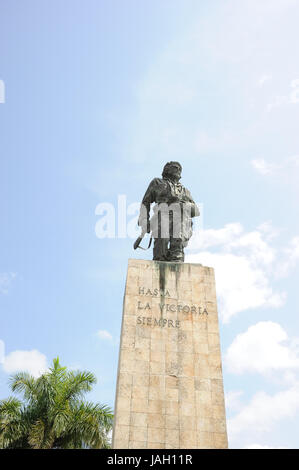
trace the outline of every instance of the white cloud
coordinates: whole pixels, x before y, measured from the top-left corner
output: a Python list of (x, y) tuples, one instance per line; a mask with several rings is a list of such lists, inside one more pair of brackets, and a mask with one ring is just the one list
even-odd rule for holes
[(261, 307), (280, 307), (285, 301), (285, 293), (275, 293), (270, 286), (268, 277), (262, 269), (253, 265), (250, 259), (245, 256), (240, 256), (232, 254), (217, 254), (206, 252), (202, 252), (195, 255), (188, 255), (185, 261), (205, 264), (203, 265), (215, 267), (216, 286), (217, 294), (219, 298), (219, 310), (222, 318), (225, 324), (236, 314), (245, 310)]
[(217, 229), (209, 229), (196, 231), (190, 241), (189, 246), (189, 250), (204, 250), (213, 247), (222, 248), (226, 253), (245, 254), (253, 262), (260, 264), (271, 264), (275, 257), (275, 249), (268, 243), (280, 233), (272, 225), (269, 221), (260, 225), (256, 230), (246, 233), (243, 226), (239, 223), (234, 223), (226, 224), (223, 228)]
[(266, 162), (265, 160), (261, 158), (262, 159), (255, 159), (251, 161), (251, 164), (255, 170), (259, 173), (263, 175), (267, 175), (272, 173), (281, 168), (281, 166), (276, 164)]
[(274, 97), (270, 103), (268, 103), (267, 107), (267, 111), (269, 112), (273, 110), (275, 108), (285, 105), (291, 105), (299, 103), (299, 79), (292, 79), (290, 85), (290, 89), (287, 95), (279, 95)]
[(299, 409), (299, 385), (297, 384), (289, 389), (270, 395), (262, 391), (255, 394), (248, 405), (247, 405), (236, 415), (227, 421), (229, 439), (232, 441), (237, 440), (241, 440), (245, 434), (247, 441), (255, 439), (259, 435), (273, 431), (274, 427), (283, 420), (295, 416)]
[(290, 85), (290, 90), (287, 95), (281, 95), (275, 96), (271, 102), (267, 105), (267, 111), (272, 111), (272, 109), (285, 105), (291, 105), (299, 103), (299, 79), (292, 79)]
[(295, 236), (297, 237), (293, 237), (286, 251), (287, 251), (288, 255), (294, 259), (298, 259), (299, 257), (299, 236)]
[(282, 95), (278, 95), (274, 97), (271, 102), (267, 104), (267, 108), (266, 108), (268, 112), (272, 111), (274, 109), (291, 103), (291, 100), (289, 96)]
[(288, 161), (290, 164), (291, 168), (296, 167), (294, 168), (299, 167), (299, 155), (293, 155), (295, 156), (291, 156), (288, 160)]
[(259, 173), (265, 176), (268, 175), (275, 175), (279, 174), (281, 177), (283, 172), (284, 173), (288, 174), (299, 168), (299, 156), (295, 155), (281, 161), (280, 164), (268, 162), (262, 158), (258, 159), (251, 160), (251, 164), (254, 169)]
[(227, 410), (235, 411), (239, 411), (242, 407), (242, 403), (240, 399), (243, 395), (243, 391), (239, 390), (235, 391), (230, 391), (226, 393), (225, 394), (225, 406)]
[(265, 74), (261, 76), (258, 82), (258, 83), (261, 88), (264, 84), (272, 79), (272, 75), (268, 74)]
[(233, 373), (240, 374), (246, 372), (255, 372), (266, 375), (274, 371), (286, 371), (290, 369), (299, 369), (299, 352), (295, 341), (291, 342), (285, 330), (277, 323), (268, 321), (266, 322), (260, 322), (252, 326), (244, 333), (238, 334), (228, 349), (225, 355), (225, 363), (229, 371)]
[(295, 267), (299, 259), (299, 236), (297, 236), (292, 238), (287, 247), (283, 250), (284, 256), (284, 258), (280, 264), (276, 272), (276, 275), (278, 278), (287, 276), (291, 270)]
[[(285, 292), (274, 292), (270, 284), (274, 269), (273, 265), (277, 257), (276, 249), (271, 245), (272, 240), (277, 236), (277, 232), (268, 221), (252, 232), (246, 232), (240, 223), (228, 224), (223, 228), (198, 231), (191, 240), (189, 248), (191, 252), (195, 250), (199, 252), (186, 255), (186, 261), (204, 264), (215, 268), (216, 286), (220, 309), (220, 315), (224, 322), (228, 322), (233, 316), (244, 310), (261, 307), (280, 307), (285, 302)], [(212, 247), (219, 251), (213, 252), (205, 250)]]
[(291, 93), (290, 98), (290, 102), (293, 103), (299, 103), (299, 79), (293, 79), (291, 83), (291, 86), (293, 90)]
[(271, 222), (272, 221), (268, 221), (264, 222), (257, 227), (257, 231), (264, 235), (265, 236), (267, 241), (269, 242), (271, 241), (279, 235), (283, 230), (283, 229), (275, 227), (274, 228)]
[(9, 293), (8, 292), (9, 287), (11, 283), (16, 276), (16, 273), (10, 272), (3, 272), (1, 273), (0, 274), (0, 293), (5, 294)]
[(273, 238), (275, 231), (270, 232), (270, 228), (268, 233), (263, 230), (263, 225), (260, 230), (257, 230), (243, 234), (238, 238), (232, 240), (228, 249), (236, 251), (239, 253), (247, 253), (247, 255), (250, 259), (251, 263), (257, 266), (260, 265), (270, 265), (274, 261), (275, 255), (275, 249), (269, 245), (269, 238)]
[(10, 353), (4, 358), (3, 365), (3, 370), (7, 373), (12, 374), (19, 371), (27, 371), (35, 377), (39, 376), (46, 372), (47, 368), (47, 360), (45, 355), (41, 353), (37, 350), (26, 351), (22, 350), (17, 350)]
[(97, 335), (100, 339), (112, 341), (113, 339), (113, 337), (108, 331), (104, 330), (98, 330)]
[(189, 246), (190, 249), (201, 249), (203, 250), (207, 248), (212, 247), (226, 245), (237, 239), (244, 231), (243, 226), (239, 223), (231, 223), (226, 225), (220, 229), (208, 229), (201, 231), (194, 232), (193, 236), (190, 241)]
[(269, 436), (273, 435), (278, 426), (283, 426), (296, 416), (299, 410), (299, 383), (295, 377), (299, 367), (299, 351), (297, 338), (290, 339), (285, 331), (278, 323), (269, 322), (260, 322), (248, 328), (247, 332), (237, 335), (228, 349), (224, 360), (229, 372), (238, 374), (252, 372), (256, 372), (268, 377), (277, 371), (280, 385), (285, 382), (285, 378), (291, 384), (290, 388), (271, 394), (262, 391), (256, 392), (248, 404), (242, 403), (243, 391), (231, 391), (226, 396), (226, 405), (228, 410), (236, 413), (227, 422), (229, 441), (231, 447), (255, 448), (285, 448), (281, 446), (274, 447), (257, 443), (256, 439), (269, 440)]

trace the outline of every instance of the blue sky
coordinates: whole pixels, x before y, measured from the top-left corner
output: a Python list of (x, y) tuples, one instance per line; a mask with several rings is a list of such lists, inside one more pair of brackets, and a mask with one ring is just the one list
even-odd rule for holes
[(92, 370), (98, 378), (98, 384), (90, 395), (91, 400), (114, 404), (122, 303), (128, 257), (151, 258), (151, 252), (132, 251), (132, 238), (99, 239), (96, 235), (97, 206), (105, 201), (117, 206), (118, 195), (126, 195), (127, 206), (140, 201), (150, 179), (161, 174), (163, 165), (170, 160), (179, 160), (183, 166), (182, 182), (190, 189), (195, 200), (204, 204), (203, 229), (194, 235), (188, 251), (188, 260), (215, 267), (219, 310), (229, 437), (230, 447), (298, 447), (299, 381), (299, 326), (297, 297), (299, 250), (298, 195), (299, 157), (298, 138), (299, 94), (298, 37), (299, 2), (295, 0), (262, 0), (158, 1), (44, 0), (0, 1), (0, 83), (5, 84), (5, 101), (0, 103), (0, 187), (1, 209), (0, 304), (1, 323), (0, 338), (6, 354), (0, 366), (0, 398), (9, 395), (8, 376), (21, 367), (36, 374), (59, 355), (62, 363), (70, 367)]

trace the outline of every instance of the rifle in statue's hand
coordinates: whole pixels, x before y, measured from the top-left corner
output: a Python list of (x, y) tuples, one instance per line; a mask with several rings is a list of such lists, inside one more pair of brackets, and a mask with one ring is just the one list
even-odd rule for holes
[(150, 237), (149, 244), (147, 248), (144, 248), (140, 246), (140, 244), (146, 233), (149, 231), (143, 228), (141, 234), (136, 240), (133, 246), (134, 246), (134, 250), (136, 250), (138, 248), (145, 250), (149, 249), (151, 245), (152, 239), (152, 237)]

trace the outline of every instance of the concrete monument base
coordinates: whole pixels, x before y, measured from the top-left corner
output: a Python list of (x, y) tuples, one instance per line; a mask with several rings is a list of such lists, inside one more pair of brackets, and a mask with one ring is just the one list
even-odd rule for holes
[(112, 447), (116, 449), (161, 449), (228, 448), (227, 438), (217, 306), (214, 275), (214, 269), (197, 264), (150, 261), (131, 259), (129, 261), (124, 302), (115, 408), (115, 417)]

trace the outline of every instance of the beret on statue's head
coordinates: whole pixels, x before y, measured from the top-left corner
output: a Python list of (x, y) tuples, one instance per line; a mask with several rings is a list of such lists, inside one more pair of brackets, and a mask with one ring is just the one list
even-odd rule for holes
[(162, 176), (163, 177), (167, 176), (169, 174), (169, 170), (173, 167), (176, 167), (180, 169), (180, 171), (182, 171), (182, 167), (180, 163), (175, 161), (171, 161), (167, 163), (166, 163), (163, 169)]

